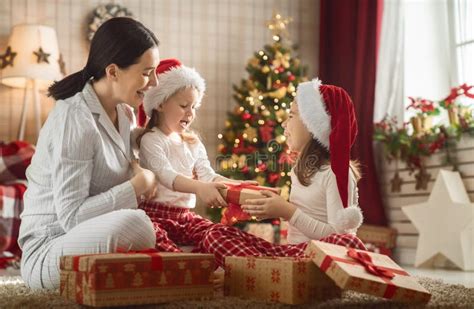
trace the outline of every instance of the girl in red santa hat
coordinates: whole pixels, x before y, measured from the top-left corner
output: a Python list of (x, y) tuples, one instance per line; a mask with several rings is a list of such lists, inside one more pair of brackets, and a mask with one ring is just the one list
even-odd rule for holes
[(174, 252), (181, 252), (180, 246), (194, 246), (196, 250), (200, 251), (200, 243), (203, 238), (204, 233), (213, 223), (191, 211), (195, 207), (197, 195), (209, 207), (223, 207), (227, 205), (217, 189), (227, 187), (220, 181), (231, 182), (238, 182), (219, 175), (212, 169), (204, 146), (198, 137), (190, 129), (191, 123), (195, 120), (196, 112), (200, 105), (205, 91), (205, 82), (196, 70), (185, 66), (178, 59), (164, 59), (159, 64), (156, 70), (158, 85), (145, 93), (143, 104), (138, 116), (139, 124), (143, 125), (144, 119), (149, 118), (145, 129), (140, 131), (136, 140), (139, 150), (139, 158), (141, 166), (154, 172), (158, 179), (155, 196), (150, 199), (145, 199), (140, 203), (139, 208), (144, 210), (152, 220), (156, 235), (156, 248), (161, 251)]
[(350, 160), (350, 150), (355, 140), (357, 132), (357, 125), (352, 101), (346, 91), (339, 87), (322, 84), (320, 80), (315, 80), (299, 84), (295, 100), (292, 104), (289, 117), (283, 124), (289, 149), (298, 153), (298, 158), (292, 172), (292, 188), (289, 201), (270, 191), (262, 191), (266, 198), (249, 200), (241, 207), (245, 212), (260, 219), (275, 218), (279, 217), (289, 221), (288, 238), (289, 245), (275, 245), (231, 226), (215, 225), (206, 231), (203, 246), (206, 251), (214, 254), (218, 265), (223, 266), (225, 256), (303, 256), (309, 240), (319, 240), (331, 243), (365, 250), (365, 246), (355, 235), (357, 228), (362, 224), (363, 218), (358, 202), (357, 182), (360, 176), (356, 164)]

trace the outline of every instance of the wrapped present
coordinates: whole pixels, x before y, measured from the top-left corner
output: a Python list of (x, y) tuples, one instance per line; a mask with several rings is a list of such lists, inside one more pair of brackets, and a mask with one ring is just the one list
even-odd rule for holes
[(288, 221), (281, 220), (280, 223), (280, 235), (279, 244), (282, 245), (288, 244), (287, 238), (288, 236), (288, 228), (289, 224)]
[(370, 225), (364, 224), (357, 230), (357, 236), (365, 243), (369, 243), (374, 245), (377, 247), (383, 247), (388, 249), (392, 249), (395, 247), (396, 243), (397, 230), (392, 228), (380, 226)]
[(161, 303), (177, 300), (198, 299), (207, 299), (213, 297), (213, 287), (211, 279), (214, 269), (214, 256), (209, 254), (172, 253), (142, 252), (144, 253), (121, 253), (69, 256), (62, 256), (60, 262), (60, 294), (68, 299), (84, 305), (95, 306), (118, 306), (144, 304)]
[(246, 227), (246, 232), (253, 235), (263, 239), (271, 243), (275, 243), (275, 233), (273, 225), (270, 223), (248, 223)]
[(302, 304), (314, 301), (320, 301), (341, 296), (341, 291), (328, 276), (318, 269), (311, 259), (307, 258), (241, 257), (226, 257), (225, 264), (225, 280), (224, 293), (228, 296), (234, 296), (257, 299), (288, 304)]
[(279, 195), (281, 191), (279, 188), (273, 188), (242, 183), (240, 184), (230, 184), (226, 183), (227, 188), (219, 190), (221, 194), (229, 205), (225, 208), (222, 213), (221, 223), (227, 225), (232, 225), (239, 221), (244, 221), (252, 219), (247, 213), (243, 212), (240, 206), (247, 200), (252, 199), (263, 198), (264, 196), (260, 191), (266, 190), (271, 191)]
[(348, 248), (319, 241), (311, 241), (308, 246), (305, 253), (311, 258), (317, 266), (329, 276), (340, 288), (352, 290), (393, 300), (414, 303), (426, 303), (430, 300), (431, 294), (424, 288), (412, 277), (386, 255)]

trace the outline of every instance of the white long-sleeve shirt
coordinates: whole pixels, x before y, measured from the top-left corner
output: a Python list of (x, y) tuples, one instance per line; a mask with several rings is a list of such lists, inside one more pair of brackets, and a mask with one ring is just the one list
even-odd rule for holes
[(212, 168), (209, 161), (205, 147), (199, 139), (193, 145), (182, 140), (178, 134), (172, 133), (168, 136), (164, 134), (161, 130), (155, 128), (150, 132), (145, 134), (142, 138), (140, 144), (139, 157), (141, 166), (154, 172), (158, 179), (157, 194), (153, 201), (169, 204), (177, 207), (194, 208), (196, 203), (196, 199), (195, 194), (178, 192), (173, 190), (173, 185), (175, 178), (179, 175), (190, 178), (196, 175), (199, 180), (209, 182), (218, 176)]
[[(28, 187), (24, 196), (24, 210), (21, 215), (19, 242), (21, 247), (29, 238), (52, 239), (67, 232), (80, 223), (95, 217), (118, 209), (137, 208), (137, 201), (134, 189), (130, 181), (132, 171), (129, 163), (131, 158), (130, 135), (131, 125), (129, 115), (130, 107), (124, 104), (118, 104), (117, 111), (119, 130), (117, 130), (103, 108), (91, 84), (87, 83), (82, 91), (67, 99), (57, 101), (40, 132), (35, 154), (26, 172)], [(24, 252), (25, 256), (32, 252)]]
[[(288, 244), (295, 244), (320, 239), (334, 233), (344, 232), (338, 228), (336, 220), (336, 213), (343, 208), (342, 202), (340, 198), (335, 175), (329, 165), (322, 167), (311, 179), (311, 184), (308, 186), (303, 186), (299, 181), (293, 170), (291, 171), (292, 187), (289, 199), (291, 203), (298, 207), (289, 221), (288, 234)], [(348, 201), (348, 205), (358, 205), (358, 195), (357, 182), (354, 174), (349, 168)]]

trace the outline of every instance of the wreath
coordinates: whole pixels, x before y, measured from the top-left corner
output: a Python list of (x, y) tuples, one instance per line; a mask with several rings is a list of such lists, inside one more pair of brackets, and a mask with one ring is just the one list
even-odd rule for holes
[(133, 14), (126, 8), (117, 4), (109, 4), (101, 5), (96, 8), (92, 13), (88, 28), (88, 32), (87, 36), (89, 41), (91, 41), (95, 33), (100, 26), (106, 21), (114, 17), (133, 17)]

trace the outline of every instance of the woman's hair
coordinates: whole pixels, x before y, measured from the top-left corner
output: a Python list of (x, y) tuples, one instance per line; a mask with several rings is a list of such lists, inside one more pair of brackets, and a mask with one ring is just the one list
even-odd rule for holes
[[(158, 128), (159, 124), (159, 113), (157, 109), (153, 109), (152, 114), (149, 120), (146, 125), (145, 130), (138, 135), (136, 139), (136, 144), (140, 147), (141, 140), (143, 136), (147, 133), (152, 131), (153, 128)], [(193, 131), (188, 130), (180, 134), (181, 138), (186, 142), (190, 144), (194, 144), (195, 143), (199, 140), (199, 136)], [(175, 92), (175, 94), (182, 90), (186, 88), (182, 88)], [(163, 105), (166, 101), (162, 103)]]
[(55, 83), (48, 88), (48, 96), (52, 96), (55, 100), (65, 99), (72, 96), (81, 91), (89, 79), (100, 80), (105, 74), (105, 68), (109, 65), (113, 63), (122, 69), (126, 68), (138, 62), (143, 53), (149, 49), (159, 45), (159, 42), (153, 33), (142, 24), (134, 19), (125, 17), (119, 17), (110, 19), (101, 25), (93, 37), (88, 58), (87, 63), (83, 70), (72, 74)]
[[(309, 186), (311, 183), (311, 179), (318, 170), (324, 165), (330, 163), (330, 154), (328, 150), (316, 139), (311, 139), (305, 146), (297, 159), (296, 164), (294, 171), (300, 183), (305, 186)], [(357, 181), (359, 181), (361, 177), (359, 169), (360, 165), (357, 161), (351, 160), (350, 163), (350, 167), (353, 172), (355, 176)]]

